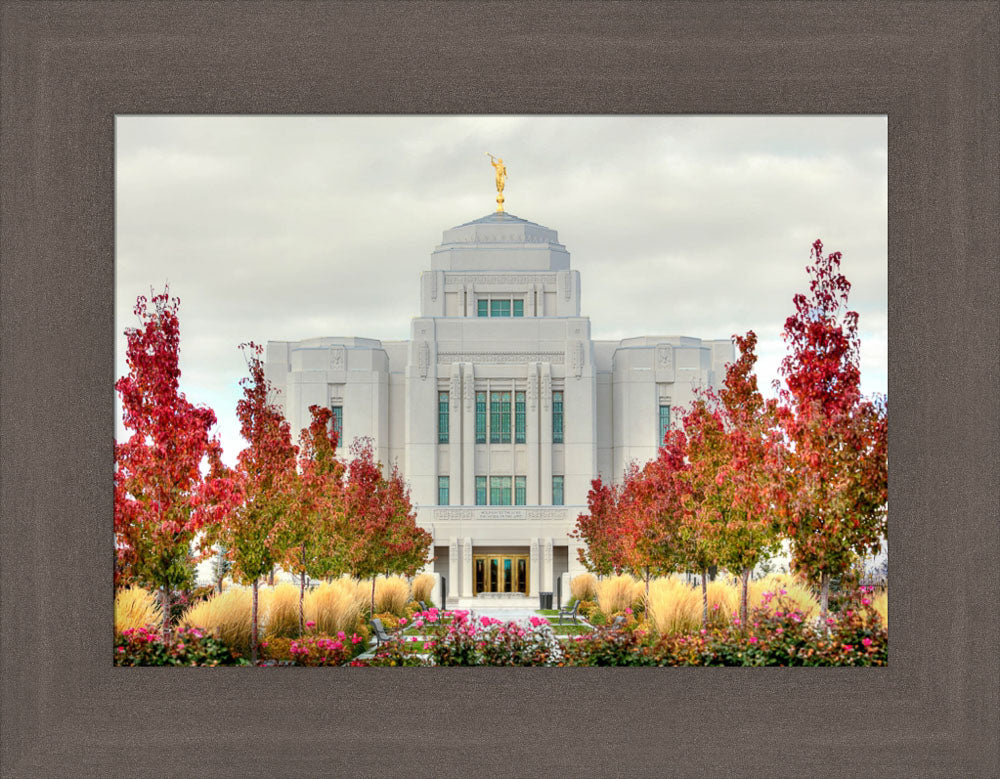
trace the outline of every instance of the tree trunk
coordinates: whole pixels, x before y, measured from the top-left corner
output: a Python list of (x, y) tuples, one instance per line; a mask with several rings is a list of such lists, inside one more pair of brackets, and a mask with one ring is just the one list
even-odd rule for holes
[(304, 629), (304, 595), (306, 571), (305, 570), (305, 544), (303, 544), (301, 561), (302, 563), (300, 583), (299, 616), (299, 636), (302, 637)]
[(258, 658), (258, 592), (259, 580), (255, 579), (252, 586), (252, 613), (251, 636), (251, 662), (256, 665)]
[(170, 613), (171, 601), (170, 589), (169, 586), (164, 586), (161, 591), (162, 615), (162, 631), (164, 643), (169, 641), (171, 632), (171, 617)]
[(703, 606), (703, 626), (707, 627), (708, 623), (708, 609), (707, 586), (707, 569), (703, 568), (701, 572), (701, 583)]
[(371, 596), (371, 617), (374, 617), (375, 613), (375, 591), (376, 579), (373, 575), (372, 583)]
[(747, 568), (741, 572), (741, 591), (740, 614), (741, 623), (746, 626), (748, 619), (748, 586), (751, 569)]
[(826, 622), (828, 615), (829, 589), (830, 581), (829, 572), (823, 571), (821, 574), (821, 593), (820, 597), (821, 609), (820, 617), (825, 630), (827, 626)]
[(649, 599), (650, 581), (651, 575), (648, 567), (645, 571), (645, 590), (646, 604), (648, 604)]

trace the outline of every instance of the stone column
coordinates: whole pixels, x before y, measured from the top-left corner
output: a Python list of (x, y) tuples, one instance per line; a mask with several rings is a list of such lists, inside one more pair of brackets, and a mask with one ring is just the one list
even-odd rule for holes
[(543, 577), (541, 583), (542, 591), (550, 592), (554, 592), (554, 580), (553, 575), (554, 571), (553, 552), (553, 539), (551, 537), (542, 539), (542, 550), (544, 559), (543, 572)]
[[(458, 580), (459, 570), (459, 548), (458, 539), (452, 537), (449, 541), (449, 570), (447, 586), (448, 594), (448, 598), (455, 598), (459, 597), (459, 584)], [(442, 604), (442, 608), (446, 608), (446, 604)]]
[(472, 547), (473, 543), (472, 538), (467, 537), (462, 539), (462, 555), (461, 578), (461, 596), (464, 598), (472, 598)]
[(475, 505), (475, 399), (474, 372), (472, 363), (463, 363), (462, 427), (462, 470), (461, 505)]
[(531, 538), (529, 546), (529, 596), (537, 596), (539, 590), (540, 574), (539, 543), (537, 538)]
[(540, 495), (539, 450), (539, 402), (538, 363), (533, 362), (527, 364), (526, 419), (526, 449), (527, 455), (526, 478), (526, 505), (539, 505)]
[(540, 450), (539, 454), (540, 462), (539, 472), (540, 486), (540, 505), (552, 505), (552, 398), (551, 364), (546, 362), (540, 364), (541, 379), (540, 396)]

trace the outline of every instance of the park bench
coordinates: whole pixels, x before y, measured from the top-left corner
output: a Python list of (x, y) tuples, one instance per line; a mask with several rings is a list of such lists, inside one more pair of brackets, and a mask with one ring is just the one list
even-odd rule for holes
[(578, 614), (581, 601), (577, 598), (571, 608), (563, 608), (559, 610), (558, 616), (559, 624), (562, 624), (564, 617), (572, 618), (573, 622), (578, 624)]
[(370, 622), (373, 629), (373, 633), (377, 643), (375, 648), (378, 648), (382, 645), (396, 640), (397, 636), (388, 634), (386, 631), (382, 622), (379, 618), (373, 618)]

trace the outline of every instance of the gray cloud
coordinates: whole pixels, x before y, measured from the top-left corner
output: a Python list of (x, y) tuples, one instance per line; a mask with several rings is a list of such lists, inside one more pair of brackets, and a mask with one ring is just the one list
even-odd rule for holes
[(241, 447), (234, 411), (245, 364), (236, 347), (240, 342), (350, 334), (391, 340), (408, 338), (410, 317), (418, 313), (418, 278), (443, 230), (494, 210), (493, 176), (484, 151), (503, 156), (511, 173), (505, 193), (509, 212), (556, 229), (582, 275), (583, 313), (591, 317), (594, 337), (611, 339), (644, 334), (679, 334), (713, 338), (753, 329), (760, 335), (760, 385), (769, 387), (784, 351), (779, 333), (795, 293), (806, 290), (810, 243), (816, 238), (844, 254), (842, 269), (852, 283), (851, 304), (860, 314), (864, 391), (886, 391), (887, 231), (887, 125), (885, 117), (120, 117), (117, 122), (117, 373), (125, 372), (123, 328), (131, 324), (135, 296), (168, 282), (181, 301), (183, 387), (191, 399), (215, 408), (228, 461)]

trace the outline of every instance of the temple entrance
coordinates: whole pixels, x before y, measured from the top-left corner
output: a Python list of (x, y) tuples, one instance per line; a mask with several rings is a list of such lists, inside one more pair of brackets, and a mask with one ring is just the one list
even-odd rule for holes
[(513, 593), (528, 594), (529, 559), (528, 555), (473, 555), (473, 566), (474, 595), (485, 593)]

